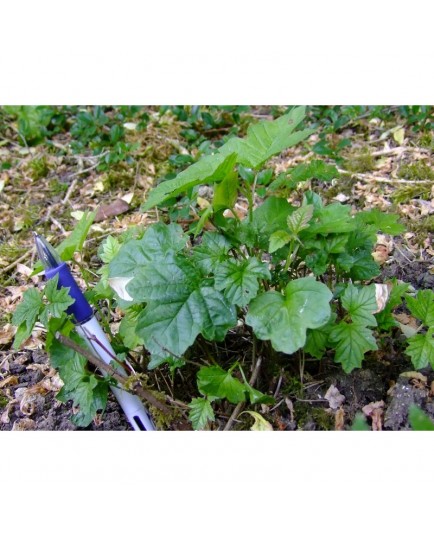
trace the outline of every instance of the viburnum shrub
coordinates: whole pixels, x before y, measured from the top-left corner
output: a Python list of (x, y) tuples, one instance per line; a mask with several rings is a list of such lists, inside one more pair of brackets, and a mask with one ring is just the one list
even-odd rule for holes
[[(146, 210), (176, 202), (182, 194), (193, 201), (200, 186), (209, 185), (213, 188), (212, 200), (202, 207), (199, 217), (187, 230), (176, 222), (156, 222), (145, 229), (131, 228), (119, 238), (110, 236), (101, 245), (99, 253), (104, 264), (100, 270), (101, 279), (87, 296), (96, 305), (102, 298), (124, 313), (113, 342), (121, 360), (129, 353), (145, 354), (147, 368), (151, 370), (166, 365), (173, 371), (192, 361), (197, 364), (197, 389), (189, 395), (190, 419), (194, 429), (201, 429), (214, 419), (215, 404), (225, 399), (228, 403), (273, 404), (273, 398), (255, 389), (245, 377), (246, 364), (255, 365), (257, 342), (261, 341), (262, 360), (271, 359), (277, 354), (311, 356), (320, 359), (329, 354), (348, 373), (361, 366), (366, 353), (377, 349), (377, 335), (398, 325), (391, 313), (409, 293), (409, 285), (393, 281), (382, 285), (371, 282), (381, 272), (372, 255), (378, 232), (395, 235), (405, 230), (395, 216), (375, 209), (353, 214), (350, 206), (336, 202), (326, 203), (308, 187), (297, 205), (287, 201), (287, 194), (301, 182), (314, 180), (329, 181), (339, 176), (336, 168), (319, 160), (297, 166), (275, 177), (266, 164), (273, 156), (304, 140), (314, 132), (309, 129), (298, 129), (305, 116), (304, 107), (298, 107), (276, 120), (250, 125), (245, 138), (232, 138), (210, 155), (203, 157), (172, 179), (162, 182), (151, 191), (142, 208)], [(71, 332), (72, 325), (64, 313), (69, 304), (67, 296), (48, 282), (44, 299), (34, 288), (27, 292), (14, 317), (23, 341), (39, 318), (48, 330), (47, 346), (65, 384), (60, 397), (72, 398), (80, 410), (79, 421), (84, 426), (105, 404), (108, 380), (89, 372), (78, 354), (65, 348), (67, 358), (61, 355), (59, 342), (53, 339), (53, 331)], [(408, 351), (416, 368), (434, 363), (434, 294), (430, 291), (406, 298), (409, 308), (422, 323), (421, 332), (412, 334)], [(224, 342), (230, 333), (244, 336), (252, 347), (252, 358), (241, 366), (239, 357), (220, 359), (218, 350), (212, 354), (206, 341)], [(247, 203), (246, 215), (241, 219), (236, 205), (241, 196)]]

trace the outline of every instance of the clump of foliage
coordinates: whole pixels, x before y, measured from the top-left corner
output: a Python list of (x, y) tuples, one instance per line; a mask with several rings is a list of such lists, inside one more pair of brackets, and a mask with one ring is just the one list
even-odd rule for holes
[(345, 168), (350, 171), (356, 173), (363, 173), (371, 171), (375, 168), (375, 160), (373, 156), (368, 152), (370, 151), (365, 150), (360, 153), (353, 156), (347, 157), (345, 164)]
[[(377, 351), (379, 334), (397, 327), (392, 312), (408, 294), (408, 285), (391, 282), (389, 301), (381, 311), (376, 298), (377, 288), (372, 281), (381, 271), (371, 255), (379, 232), (395, 236), (405, 230), (395, 215), (385, 214), (377, 209), (352, 214), (350, 207), (337, 202), (327, 203), (309, 188), (298, 205), (288, 203), (286, 194), (302, 183), (333, 180), (338, 174), (336, 167), (319, 160), (300, 165), (277, 177), (265, 166), (273, 156), (309, 137), (315, 131), (300, 128), (305, 117), (305, 108), (299, 107), (273, 121), (264, 121), (250, 126), (244, 138), (232, 137), (210, 154), (204, 155), (173, 178), (160, 183), (152, 190), (142, 206), (143, 210), (191, 199), (204, 184), (212, 189), (212, 198), (187, 229), (175, 221), (155, 223), (147, 228), (130, 231), (120, 238), (108, 237), (100, 248), (101, 281), (86, 295), (96, 305), (101, 298), (125, 312), (113, 345), (123, 353), (145, 352), (149, 370), (168, 365), (173, 372), (191, 360), (200, 363), (196, 379), (197, 391), (191, 394), (190, 419), (195, 429), (202, 429), (214, 421), (216, 404), (227, 403), (272, 404), (273, 397), (256, 389), (247, 380), (239, 355), (223, 361), (215, 354), (207, 364), (201, 364), (207, 342), (220, 343), (232, 334), (246, 334), (252, 345), (250, 364), (254, 366), (259, 348), (263, 359), (272, 363), (278, 357), (303, 359), (307, 354), (318, 360), (330, 357), (348, 373), (362, 366), (366, 353)], [(101, 378), (89, 373), (84, 363), (78, 363), (79, 373), (72, 381), (53, 339), (53, 330), (71, 332), (71, 324), (66, 315), (67, 297), (50, 281), (43, 296), (32, 288), (16, 310), (13, 320), (18, 329), (15, 345), (19, 346), (30, 334), (36, 319), (48, 329), (47, 346), (64, 382), (63, 399), (72, 398), (80, 408), (80, 423), (88, 422), (98, 409), (103, 409), (107, 384)], [(406, 299), (407, 303), (426, 330), (409, 341), (408, 353), (416, 367), (434, 363), (433, 323), (429, 312), (434, 293), (427, 291)], [(71, 259), (74, 251), (81, 248), (92, 219), (88, 214), (58, 250), (64, 260)], [(247, 215), (241, 219), (234, 206), (241, 195), (247, 201)], [(87, 398), (76, 398), (76, 379)]]
[(29, 163), (29, 168), (32, 179), (37, 180), (43, 178), (47, 176), (50, 170), (46, 156), (42, 156), (34, 159)]

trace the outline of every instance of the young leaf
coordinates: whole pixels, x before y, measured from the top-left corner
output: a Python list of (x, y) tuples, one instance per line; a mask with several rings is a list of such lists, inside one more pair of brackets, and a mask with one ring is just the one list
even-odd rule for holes
[(373, 209), (371, 210), (358, 212), (355, 217), (356, 221), (362, 222), (375, 228), (375, 232), (380, 232), (391, 235), (398, 235), (405, 231), (405, 226), (399, 223), (398, 222), (398, 216), (394, 214), (390, 214), (382, 212), (378, 209)]
[(378, 307), (376, 300), (375, 285), (370, 285), (359, 288), (349, 283), (341, 299), (342, 305), (349, 313), (353, 322), (363, 326), (376, 326), (377, 322), (374, 316), (374, 313)]
[(183, 249), (187, 241), (187, 237), (180, 226), (174, 223), (167, 225), (160, 222), (149, 226), (140, 240), (132, 240), (123, 245), (116, 256), (109, 264), (109, 277), (129, 277), (133, 276), (142, 268), (153, 262), (163, 261), (168, 253), (175, 253)]
[[(378, 265), (372, 257), (371, 252), (361, 249), (363, 250), (356, 250), (353, 255), (346, 253), (339, 254), (336, 258), (336, 265), (346, 273), (347, 273), (352, 280), (357, 281), (369, 280), (379, 275), (380, 271)], [(350, 250), (349, 245), (346, 249)]]
[(274, 291), (264, 293), (255, 298), (250, 304), (248, 313), (246, 317), (246, 323), (252, 327), (257, 337), (262, 340), (271, 340), (274, 349), (289, 354), (304, 346), (306, 339), (306, 330), (318, 328), (326, 324), (330, 317), (331, 312), (329, 303), (332, 297), (330, 290), (323, 284), (316, 281), (310, 277), (305, 277), (288, 283), (284, 295)]
[(29, 288), (23, 295), (23, 299), (17, 306), (13, 315), (12, 322), (13, 325), (18, 326), (14, 341), (13, 348), (17, 349), (30, 336), (37, 318), (41, 309), (43, 304), (41, 295), (35, 288)]
[(409, 409), (409, 421), (411, 426), (414, 431), (434, 431), (434, 422), (430, 418), (424, 411), (414, 404), (412, 404)]
[(197, 374), (197, 383), (199, 391), (211, 399), (218, 399), (225, 398), (230, 402), (236, 404), (245, 400), (245, 386), (238, 379), (234, 378), (230, 372), (225, 370), (218, 366), (211, 366), (209, 367), (202, 367)]
[(334, 165), (330, 165), (321, 160), (314, 160), (306, 164), (300, 164), (291, 170), (291, 179), (295, 181), (300, 182), (312, 179), (317, 179), (325, 181), (330, 181), (335, 178), (339, 177), (339, 173), (337, 169)]
[(192, 424), (194, 430), (201, 430), (204, 428), (208, 421), (215, 421), (215, 416), (210, 401), (205, 398), (193, 398), (188, 406), (190, 407), (189, 418)]
[(229, 258), (228, 253), (231, 247), (231, 244), (228, 239), (219, 233), (215, 232), (207, 232), (203, 235), (201, 244), (193, 248), (193, 256), (194, 260), (202, 271), (207, 274), (214, 272), (218, 265)]
[(78, 406), (79, 412), (71, 418), (71, 421), (78, 426), (85, 427), (90, 424), (99, 410), (104, 410), (107, 402), (108, 390), (109, 387), (107, 383), (102, 381), (97, 381), (94, 376), (89, 375), (88, 379), (80, 383), (74, 391), (72, 398), (74, 406)]
[(49, 302), (45, 308), (44, 312), (54, 317), (59, 318), (63, 312), (67, 310), (69, 306), (73, 304), (75, 300), (69, 294), (69, 289), (63, 287), (59, 289), (57, 288), (58, 280), (58, 273), (56, 276), (48, 281), (45, 287), (45, 295)]
[(291, 236), (287, 232), (282, 230), (278, 230), (271, 235), (270, 238), (268, 252), (272, 253), (276, 251), (286, 245), (291, 240)]
[(312, 218), (314, 210), (313, 205), (304, 205), (299, 208), (292, 213), (287, 219), (287, 224), (291, 235), (295, 237), (299, 235), (302, 230), (308, 227), (308, 223)]
[(217, 290), (224, 291), (224, 295), (228, 301), (241, 307), (245, 306), (256, 296), (259, 289), (258, 279), (263, 279), (270, 280), (271, 276), (270, 272), (267, 266), (256, 258), (254, 257), (241, 261), (237, 261), (233, 259), (228, 260), (220, 264), (215, 271), (215, 287)]
[(312, 221), (304, 233), (311, 235), (316, 234), (347, 233), (355, 228), (355, 221), (351, 218), (350, 213), (351, 207), (337, 203), (333, 203), (321, 208), (320, 210), (316, 209)]
[[(53, 367), (59, 370), (59, 374), (64, 384), (60, 394), (61, 401), (72, 400), (74, 406), (79, 408), (79, 412), (71, 419), (76, 425), (84, 427), (89, 425), (94, 417), (97, 411), (104, 409), (107, 401), (108, 387), (108, 383), (103, 380), (99, 380), (93, 375), (89, 373), (86, 369), (87, 360), (77, 352), (63, 345), (55, 339), (52, 342), (50, 350), (50, 360)], [(71, 336), (78, 344), (83, 344), (83, 341), (76, 335)]]
[(254, 388), (246, 382), (244, 382), (245, 391), (248, 397), (251, 404), (275, 404), (275, 399), (271, 396), (267, 395)]
[(119, 328), (119, 334), (121, 338), (124, 345), (128, 348), (132, 350), (138, 346), (143, 344), (143, 340), (138, 336), (135, 330), (137, 321), (137, 318), (139, 313), (132, 309), (128, 309), (125, 314), (120, 323)]
[(306, 344), (304, 346), (304, 350), (311, 355), (319, 359), (321, 359), (323, 356), (327, 347), (328, 342), (330, 333), (334, 326), (337, 316), (335, 313), (332, 313), (329, 322), (320, 328), (312, 329), (307, 330)]
[(346, 373), (350, 373), (354, 368), (360, 368), (365, 353), (369, 350), (375, 350), (378, 348), (374, 337), (370, 329), (360, 324), (349, 324), (342, 321), (332, 329), (328, 339), (336, 344), (335, 361), (341, 363), (343, 369)]
[(408, 341), (408, 346), (404, 353), (410, 356), (413, 366), (417, 369), (425, 368), (429, 363), (434, 369), (434, 342), (433, 335), (434, 329), (429, 329), (427, 333), (414, 335), (407, 339)]
[(172, 301), (186, 299), (198, 285), (200, 275), (196, 268), (185, 258), (180, 255), (176, 257), (171, 253), (159, 262), (154, 262), (144, 266), (136, 272), (134, 278), (126, 284), (126, 290), (129, 295), (133, 296), (136, 302), (147, 302), (153, 300), (157, 300), (161, 302), (168, 303)]
[(149, 302), (138, 318), (136, 329), (137, 334), (145, 341), (145, 346), (152, 354), (165, 358), (169, 355), (181, 357), (188, 347), (192, 345), (200, 332), (208, 340), (222, 340), (230, 328), (236, 325), (237, 320), (235, 307), (226, 300), (221, 293), (210, 287), (200, 287), (188, 293), (181, 291), (178, 297), (173, 295), (170, 301), (165, 302), (160, 300)]
[(149, 197), (145, 203), (141, 206), (141, 210), (145, 211), (197, 185), (222, 181), (233, 169), (236, 161), (236, 156), (233, 151), (224, 154), (218, 153), (203, 157), (197, 162), (178, 174), (174, 179), (165, 181), (161, 183), (151, 191)]
[(214, 194), (212, 204), (214, 211), (216, 212), (220, 210), (228, 208), (232, 208), (236, 202), (238, 193), (238, 176), (234, 173), (229, 173), (220, 183), (216, 184), (214, 190)]
[(75, 252), (81, 252), (83, 247), (84, 242), (95, 217), (95, 212), (84, 212), (83, 215), (79, 221), (75, 226), (72, 232), (56, 249), (63, 261), (67, 261), (72, 259)]
[(104, 242), (102, 246), (102, 250), (99, 256), (102, 261), (107, 264), (111, 262), (116, 256), (119, 252), (121, 245), (118, 240), (114, 237), (108, 236)]
[[(71, 234), (55, 248), (63, 261), (68, 261), (72, 259), (75, 252), (81, 252), (83, 247), (84, 242), (95, 217), (96, 212), (91, 212), (85, 211), (81, 218), (74, 228)], [(38, 260), (31, 275), (35, 275), (43, 270), (42, 262)]]
[(273, 156), (294, 145), (306, 138), (315, 131), (310, 129), (294, 132), (295, 128), (300, 124), (305, 115), (305, 107), (297, 107), (287, 114), (273, 121), (263, 121), (254, 125), (250, 125), (247, 131), (247, 135), (244, 139), (238, 138), (233, 138), (220, 148), (219, 153), (224, 155), (236, 153), (237, 162), (249, 168), (258, 168), (265, 162)]
[[(52, 367), (59, 370), (59, 373), (66, 386), (67, 391), (73, 391), (81, 381), (87, 374), (86, 365), (87, 359), (68, 347), (66, 347), (55, 339), (52, 342), (50, 352), (50, 362)], [(72, 339), (77, 343), (82, 344), (82, 340), (76, 335), (72, 335)]]
[(248, 233), (253, 234), (254, 238), (254, 243), (247, 245), (253, 245), (265, 250), (267, 249), (271, 235), (276, 231), (286, 228), (286, 221), (288, 217), (295, 209), (288, 203), (286, 199), (270, 197), (261, 205), (253, 211), (253, 221), (250, 223), (247, 218), (243, 220), (240, 227)]
[(408, 296), (406, 298), (407, 307), (408, 307), (412, 315), (419, 319), (425, 326), (429, 327), (434, 326), (434, 292), (428, 289), (426, 290), (419, 290), (416, 297)]

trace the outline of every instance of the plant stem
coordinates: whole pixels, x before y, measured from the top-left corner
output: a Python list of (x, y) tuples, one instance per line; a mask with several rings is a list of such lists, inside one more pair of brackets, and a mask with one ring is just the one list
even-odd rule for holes
[[(237, 404), (237, 405), (231, 415), (226, 425), (225, 426), (223, 431), (229, 431), (232, 427), (237, 417), (245, 406), (245, 402), (241, 402)], [(257, 379), (260, 370), (262, 359), (263, 358), (259, 357), (256, 362), (256, 366), (253, 370), (249, 383), (250, 386), (253, 386)]]
[(303, 386), (304, 377), (305, 361), (305, 353), (303, 349), (301, 349), (299, 353), (299, 363), (300, 377), (300, 381)]
[(284, 269), (286, 271), (288, 271), (292, 263), (292, 257), (295, 256), (298, 251), (299, 247), (299, 246), (298, 242), (296, 246), (294, 249), (295, 240), (292, 240), (290, 244), (290, 248), (286, 261)]
[[(58, 341), (83, 356), (92, 364), (112, 377), (121, 385), (126, 388), (128, 378), (122, 376), (112, 367), (97, 357), (90, 351), (82, 347), (69, 338), (57, 332), (55, 336)], [(170, 414), (170, 409), (150, 392), (142, 387), (138, 381), (132, 387), (133, 393), (138, 395), (156, 407), (165, 414)]]

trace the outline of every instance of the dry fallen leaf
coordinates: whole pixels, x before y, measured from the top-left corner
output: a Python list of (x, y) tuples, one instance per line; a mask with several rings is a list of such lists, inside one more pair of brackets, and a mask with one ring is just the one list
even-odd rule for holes
[(426, 384), (428, 380), (427, 376), (425, 376), (419, 372), (415, 371), (408, 371), (401, 373), (399, 376), (411, 379), (415, 379), (422, 382)]
[(12, 431), (22, 431), (35, 430), (36, 426), (36, 422), (29, 418), (24, 418), (22, 419), (18, 419), (14, 424), (12, 428)]
[(253, 417), (255, 421), (250, 430), (255, 431), (273, 431), (272, 425), (262, 417), (259, 413), (252, 411), (245, 411), (241, 413), (248, 413)]
[(343, 403), (345, 400), (345, 396), (341, 394), (337, 388), (336, 388), (332, 383), (324, 396), (324, 397), (329, 403), (329, 407), (334, 410), (338, 409)]
[(392, 285), (390, 284), (375, 284), (376, 300), (377, 304), (377, 308), (374, 314), (382, 311), (385, 307), (389, 298)]
[(414, 335), (419, 331), (419, 327), (415, 318), (405, 313), (398, 313), (392, 315), (397, 321), (399, 327), (406, 338), (408, 338)]
[(13, 375), (14, 376), (9, 376), (1, 381), (0, 382), (0, 388), (2, 388), (6, 386), (17, 385), (18, 383), (18, 377)]
[(344, 421), (345, 413), (344, 409), (341, 407), (336, 411), (335, 416), (335, 429), (336, 431), (340, 431), (344, 430)]
[(99, 222), (113, 217), (114, 216), (127, 212), (130, 208), (128, 203), (122, 199), (117, 199), (108, 205), (100, 205), (97, 210), (95, 217), (95, 222)]
[(379, 244), (377, 244), (373, 253), (371, 254), (375, 261), (379, 263), (381, 265), (385, 263), (389, 258), (389, 254), (386, 246)]
[(382, 431), (382, 419), (384, 411), (383, 409), (384, 405), (384, 401), (382, 399), (381, 401), (373, 402), (363, 407), (362, 410), (364, 414), (372, 419), (372, 431)]
[(12, 340), (14, 336), (17, 329), (16, 327), (11, 324), (8, 323), (3, 326), (0, 331), (0, 345), (4, 345), (9, 344)]

